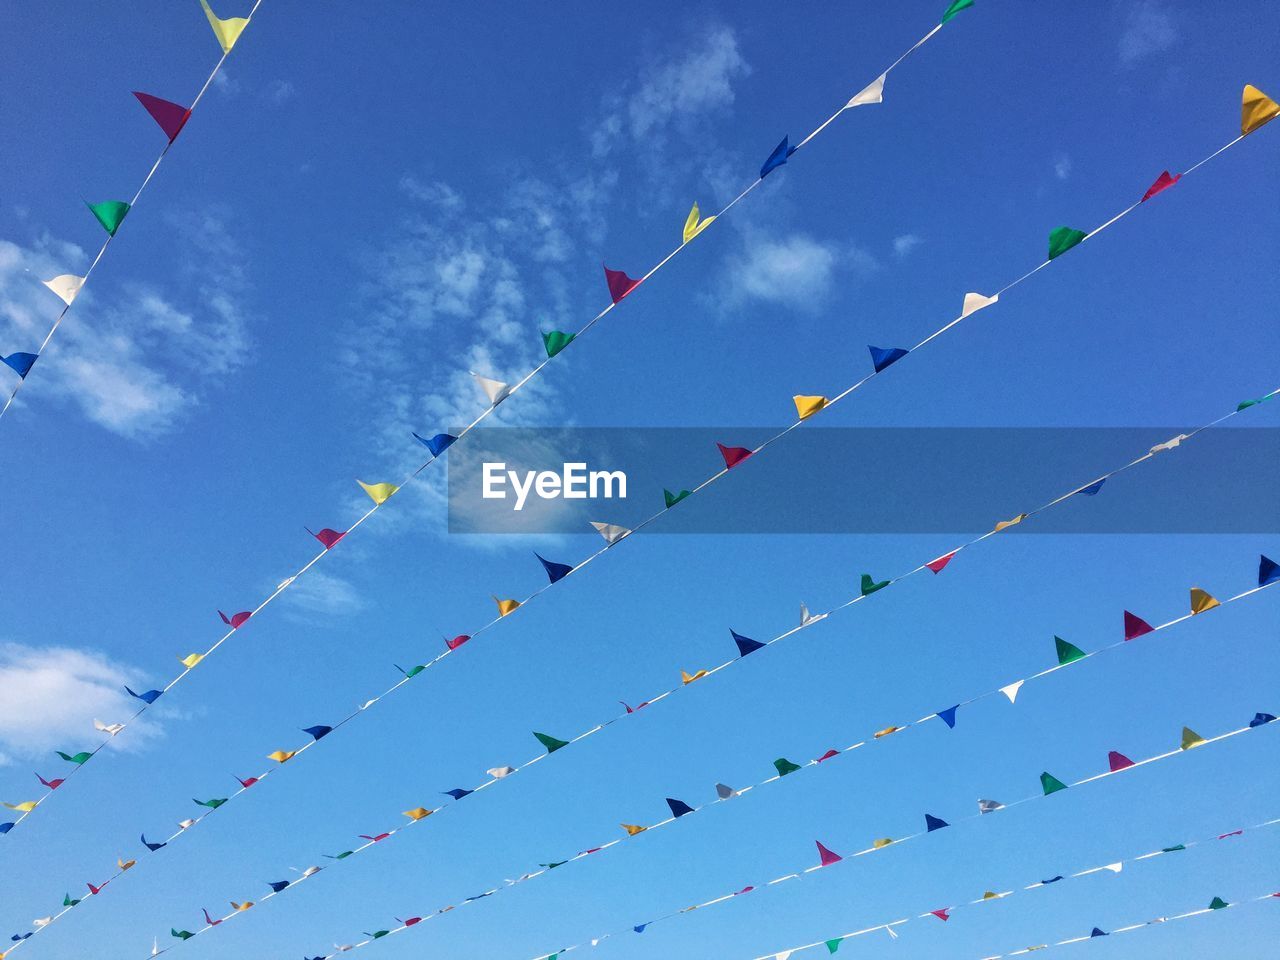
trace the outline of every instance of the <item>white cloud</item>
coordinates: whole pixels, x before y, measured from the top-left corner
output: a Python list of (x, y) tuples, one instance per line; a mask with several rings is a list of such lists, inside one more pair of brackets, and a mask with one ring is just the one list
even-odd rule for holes
[(758, 231), (747, 234), (741, 253), (729, 260), (722, 303), (730, 307), (752, 300), (783, 304), (798, 310), (812, 310), (821, 307), (842, 273), (860, 279), (869, 276), (881, 268), (880, 260), (864, 248), (854, 245), (843, 249), (832, 243), (825, 243), (799, 232), (778, 239)]
[(1065, 181), (1071, 174), (1073, 168), (1073, 164), (1071, 158), (1065, 154), (1060, 154), (1054, 163), (1054, 172), (1057, 179)]
[(1150, 55), (1169, 49), (1178, 41), (1179, 35), (1167, 7), (1156, 0), (1139, 0), (1129, 3), (1124, 27), (1119, 44), (1119, 57), (1124, 65), (1131, 66)]
[[(140, 705), (123, 691), (126, 682), (138, 690), (139, 675), (93, 651), (59, 647), (36, 647), (15, 643), (0, 644), (0, 721), (0, 745), (10, 759), (46, 759), (54, 749), (75, 752), (97, 743), (103, 736), (92, 727), (96, 718), (108, 723), (125, 721)], [(148, 711), (149, 720), (134, 721), (126, 734), (112, 740), (112, 746), (135, 748), (160, 734), (153, 711)]]
[(277, 105), (283, 105), (292, 99), (296, 94), (296, 88), (293, 83), (287, 80), (278, 79), (268, 87), (268, 97)]
[(349, 616), (365, 609), (365, 602), (353, 584), (345, 579), (314, 568), (288, 588), (279, 600), (296, 619), (313, 622)]
[(924, 242), (921, 236), (911, 233), (907, 233), (894, 238), (893, 243), (894, 253), (900, 258), (904, 258), (910, 254), (914, 249)]

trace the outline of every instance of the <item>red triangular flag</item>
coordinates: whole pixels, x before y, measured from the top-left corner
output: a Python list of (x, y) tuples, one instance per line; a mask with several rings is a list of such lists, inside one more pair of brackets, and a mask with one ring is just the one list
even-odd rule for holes
[(1126, 610), (1124, 613), (1124, 639), (1128, 641), (1149, 633), (1154, 631), (1154, 628), (1144, 620)]
[(925, 564), (926, 567), (936, 574), (941, 572), (955, 556), (958, 551), (952, 551), (952, 552), (931, 561)]
[(65, 778), (56, 778), (52, 780), (47, 780), (37, 773), (36, 775), (41, 784), (50, 790), (55, 790), (65, 782)]
[(175, 103), (143, 93), (134, 91), (134, 95), (166, 134), (171, 142), (176, 138), (191, 115), (191, 110)]
[[(734, 893), (733, 896), (742, 895), (753, 891), (755, 886), (748, 886)], [(1277, 896), (1280, 896), (1278, 893)]]
[(820, 856), (821, 866), (828, 866), (840, 862), (843, 858), (827, 848), (820, 842), (815, 841)]
[(230, 618), (223, 612), (219, 609), (218, 613), (224, 623), (230, 626), (234, 629), (237, 629), (245, 623), (252, 615), (250, 611), (244, 611), (233, 614)]
[(451, 639), (446, 639), (445, 641), (449, 650), (456, 650), (471, 639), (470, 635), (459, 635)]
[(260, 778), (252, 777), (246, 779), (236, 778), (241, 785), (241, 787), (246, 789), (252, 786), (258, 782)]
[(631, 292), (641, 281), (629, 278), (624, 272), (611, 270), (605, 265), (604, 270), (612, 301), (616, 304)]
[(726, 469), (731, 469), (752, 455), (752, 451), (746, 448), (740, 447), (727, 447), (723, 444), (717, 443), (719, 449), (725, 462)]
[(105, 882), (101, 885), (96, 887), (91, 883), (86, 883), (91, 895), (97, 895), (108, 884)]
[(1168, 170), (1164, 171), (1148, 189), (1142, 199), (1142, 203), (1172, 186), (1180, 180), (1181, 174), (1171, 176)]
[(1110, 751), (1108, 757), (1110, 770), (1113, 772), (1134, 766), (1134, 762), (1124, 755), (1116, 751)]
[(835, 749), (830, 749), (815, 761), (819, 763), (838, 755), (839, 751)]
[(216, 919), (211, 918), (206, 908), (202, 908), (203, 910), (205, 919), (208, 926), (215, 926), (223, 922), (221, 919)]
[(950, 920), (948, 912), (950, 908), (942, 908), (942, 909), (930, 911), (931, 914), (944, 921)]
[(309, 533), (323, 544), (326, 550), (330, 549), (346, 535), (346, 531), (337, 531), (330, 528), (324, 528), (318, 532), (311, 531), (309, 528), (305, 528)]
[(371, 835), (359, 835), (359, 838), (368, 840), (373, 843), (379, 842), (387, 838), (392, 834), (385, 832), (375, 836)]

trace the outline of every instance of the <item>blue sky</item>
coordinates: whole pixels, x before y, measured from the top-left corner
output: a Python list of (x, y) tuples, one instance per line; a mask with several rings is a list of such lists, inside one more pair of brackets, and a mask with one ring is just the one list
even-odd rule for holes
[[(121, 715), (120, 683), (160, 685), (181, 656), (218, 635), (217, 609), (247, 609), (310, 554), (304, 525), (344, 526), (366, 505), (351, 478), (394, 479), (420, 460), (410, 434), (469, 421), (482, 402), (464, 371), (518, 376), (539, 359), (538, 329), (576, 327), (606, 302), (599, 262), (639, 275), (675, 243), (691, 200), (709, 210), (738, 193), (782, 135), (807, 133), (936, 22), (942, 2), (849, 5), (655, 4), (622, 15), (575, 3), (536, 13), (379, 3), (354, 12), (341, 33), (302, 7), (267, 0), (2, 426), (0, 488), (8, 531), (0, 709), (0, 794), (18, 800), (61, 764), (51, 752), (95, 743), (90, 721)], [(964, 291), (996, 289), (1039, 262), (1051, 227), (1094, 227), (1137, 198), (1162, 169), (1183, 169), (1235, 136), (1245, 81), (1275, 94), (1279, 14), (1265, 3), (1236, 3), (1231, 15), (1188, 2), (1036, 4), (980, 0), (892, 76), (884, 105), (847, 115), (501, 410), (501, 424), (744, 427), (789, 423), (792, 393), (834, 393), (867, 371), (866, 344), (910, 344), (954, 315)], [(763, 780), (777, 755), (799, 759), (1049, 665), (1055, 632), (1090, 650), (1116, 639), (1123, 607), (1159, 621), (1183, 612), (1191, 584), (1226, 595), (1252, 584), (1259, 552), (1280, 555), (1275, 536), (1007, 536), (985, 545), (935, 579), (915, 579), (488, 792), (182, 949), (183, 954), (310, 955), (617, 835), (617, 823), (660, 820), (666, 795), (708, 801), (714, 783)], [(26, 947), (22, 959), (133, 952), (212, 911), (400, 819), (399, 812), (537, 752), (529, 730), (571, 735), (733, 651), (727, 629), (770, 637), (792, 623), (800, 599), (822, 609), (850, 597), (860, 572), (901, 573), (964, 538), (939, 535), (637, 537), (175, 844)], [(840, 851), (971, 811), (976, 796), (1025, 796), (1045, 768), (1068, 780), (1103, 769), (1108, 749), (1146, 756), (1175, 745), (1183, 723), (1211, 735), (1276, 707), (1275, 598), (1269, 592), (1028, 688), (1016, 705), (984, 702), (953, 731), (932, 728), (752, 795), (371, 948), (370, 957), (475, 954), (521, 960), (813, 862), (815, 838)], [(1266, 129), (825, 415), (829, 426), (1163, 426), (1201, 423), (1277, 386), (1275, 177), (1278, 128)], [(439, 470), (338, 549), (291, 597), (256, 620), (3, 845), (2, 922), (17, 931), (126, 854), (261, 766), (261, 757), (394, 680), (394, 667), (489, 619), (489, 594), (524, 595), (540, 582), (531, 548), (571, 563), (597, 548), (595, 537), (474, 539), (445, 535)], [(877, 921), (1276, 816), (1276, 731), (1270, 729), (602, 945), (615, 957), (751, 957)], [(27, 348), (58, 302), (35, 279), (83, 269), (101, 237), (79, 200), (129, 197), (161, 144), (129, 90), (189, 100), (218, 53), (197, 5), (148, 3), (135, 12), (54, 9), (13, 13), (0, 162), (10, 173), (0, 245), (0, 334), (5, 351)], [(890, 949), (901, 958), (984, 955), (1274, 888), (1278, 837), (1261, 834), (908, 931)], [(1260, 907), (1089, 946), (1098, 955), (1255, 957), (1276, 938), (1277, 914)], [(1206, 500), (1271, 465), (1243, 459), (1204, 473)], [(1013, 482), (990, 492), (993, 521), (1034, 504)], [(703, 478), (718, 465), (714, 448), (673, 485)], [(1141, 471), (1104, 494), (1142, 500)], [(1270, 405), (1240, 421), (1275, 427)]]

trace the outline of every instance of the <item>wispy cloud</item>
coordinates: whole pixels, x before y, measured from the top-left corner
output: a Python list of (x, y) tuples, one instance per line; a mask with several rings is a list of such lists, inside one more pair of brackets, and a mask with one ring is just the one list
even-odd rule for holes
[(818, 309), (826, 302), (839, 281), (863, 279), (878, 271), (882, 266), (879, 260), (865, 248), (855, 245), (843, 247), (832, 242), (823, 242), (803, 233), (793, 233), (781, 238), (753, 231), (745, 234), (741, 251), (728, 259), (720, 302), (730, 308), (751, 300), (785, 305), (795, 310), (807, 312)]
[(1065, 154), (1060, 154), (1055, 160), (1053, 165), (1054, 173), (1057, 179), (1064, 181), (1068, 179), (1072, 173), (1073, 165), (1071, 158)]
[(1144, 58), (1168, 49), (1178, 41), (1179, 34), (1167, 5), (1153, 0), (1131, 0), (1127, 3), (1124, 26), (1119, 43), (1119, 55), (1122, 65), (1132, 66)]
[(893, 247), (895, 255), (900, 258), (905, 258), (920, 245), (924, 242), (922, 237), (913, 233), (907, 233), (894, 238), (893, 243)]
[(313, 569), (291, 586), (280, 600), (293, 619), (308, 622), (327, 621), (357, 614), (365, 608), (365, 603), (352, 583), (345, 579), (320, 569)]

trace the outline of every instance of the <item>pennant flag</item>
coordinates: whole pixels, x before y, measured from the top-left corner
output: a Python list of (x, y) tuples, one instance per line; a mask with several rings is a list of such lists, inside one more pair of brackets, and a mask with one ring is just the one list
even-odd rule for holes
[(678, 818), (690, 813), (694, 812), (693, 808), (680, 799), (666, 798), (666, 801), (674, 818)]
[(474, 791), (461, 788), (455, 788), (444, 792), (444, 794), (449, 796), (456, 801), (466, 797)]
[(926, 563), (925, 566), (936, 575), (942, 571), (956, 555), (957, 550), (940, 557)]
[(724, 444), (716, 443), (724, 461), (726, 469), (731, 469), (751, 456), (753, 451), (742, 447), (726, 447)]
[(821, 866), (826, 867), (841, 861), (844, 858), (826, 847), (820, 842), (815, 841), (820, 857)]
[(50, 790), (55, 790), (65, 782), (65, 778), (56, 778), (52, 780), (47, 780), (38, 774), (36, 774), (37, 778), (41, 784)]
[(416, 665), (406, 670), (398, 665), (395, 665), (398, 670), (403, 673), (406, 679), (411, 679), (426, 669), (426, 665)]
[(789, 146), (789, 134), (777, 145), (760, 169), (758, 178), (763, 179), (769, 175), (772, 171), (785, 164), (790, 156), (795, 152), (795, 148)]
[(602, 264), (611, 298), (613, 303), (617, 304), (638, 286), (640, 282), (629, 277), (625, 272), (612, 270)]
[(486, 771), (488, 775), (496, 779), (502, 779), (517, 771), (514, 767), (507, 766), (492, 768)]
[(392, 834), (386, 832), (375, 835), (357, 835), (361, 839), (365, 839), (373, 843), (377, 843), (387, 838)]
[(779, 758), (772, 762), (780, 778), (781, 777), (802, 769), (801, 765), (795, 763), (784, 758)]
[(38, 801), (25, 801), (15, 804), (4, 802), (3, 806), (22, 813), (29, 813), (38, 805)]
[(154, 852), (167, 846), (167, 842), (162, 842), (154, 843), (146, 841), (144, 833), (140, 837), (141, 842), (149, 851)]
[(936, 714), (949, 728), (954, 729), (956, 721), (956, 715), (960, 705), (956, 705), (941, 711)]
[(950, 919), (948, 912), (950, 908), (943, 908), (936, 910), (930, 911), (930, 914), (933, 915), (943, 921), (946, 921)]
[(875, 372), (879, 373), (908, 354), (909, 350), (902, 348), (881, 348), (873, 346), (868, 346)]
[(800, 607), (800, 626), (804, 627), (824, 619), (829, 615), (825, 613), (816, 615), (811, 614), (805, 603), (801, 602)]
[(898, 726), (890, 726), (878, 731), (873, 735), (873, 739), (880, 739), (899, 731), (902, 727)]
[(996, 533), (1003, 531), (1003, 530), (1021, 523), (1026, 518), (1027, 514), (1020, 514), (1015, 517), (1008, 520), (997, 522), (992, 531)]
[(979, 799), (978, 803), (980, 814), (987, 814), (1000, 809), (1004, 806), (1001, 802), (992, 800)]
[(870, 575), (865, 573), (861, 575), (860, 595), (865, 597), (889, 585), (891, 581), (887, 580), (878, 582), (874, 581)]
[(1087, 234), (1083, 231), (1063, 226), (1055, 229), (1049, 234), (1048, 253), (1048, 260), (1052, 260), (1066, 252), (1084, 240)]
[(824, 396), (794, 395), (793, 400), (796, 407), (798, 418), (804, 420), (825, 408), (831, 402)]
[(1184, 727), (1182, 731), (1181, 744), (1181, 750), (1187, 750), (1202, 745), (1207, 742), (1204, 738), (1188, 727)]
[(1143, 619), (1126, 610), (1124, 613), (1124, 638), (1126, 642), (1149, 633), (1153, 632), (1154, 628)]
[(1190, 598), (1191, 612), (1193, 615), (1202, 613), (1221, 605), (1219, 601), (1207, 592), (1197, 587), (1193, 587), (1190, 591)]
[(623, 823), (619, 825), (626, 831), (629, 836), (634, 836), (647, 830), (648, 828), (644, 826)]
[(543, 566), (547, 574), (551, 584), (556, 583), (572, 572), (573, 568), (571, 565), (549, 561), (539, 555), (535, 551), (535, 555)]
[(398, 491), (399, 487), (394, 484), (386, 482), (371, 484), (367, 484), (357, 478), (357, 483), (373, 501), (376, 505), (380, 505), (384, 503), (393, 495)]
[(1109, 934), (1097, 927), (1093, 927), (1090, 936), (1090, 938), (1105, 936), (1108, 936)]
[(1075, 662), (1088, 656), (1081, 649), (1059, 637), (1055, 636), (1054, 638), (1058, 661), (1060, 666)]
[(1062, 782), (1047, 772), (1043, 772), (1040, 776), (1044, 796), (1067, 789), (1067, 785)]
[(731, 635), (738, 649), (740, 657), (744, 657), (756, 651), (764, 648), (766, 644), (762, 642), (740, 635), (731, 629)]
[(567, 860), (548, 863), (540, 863), (538, 865), (548, 870), (552, 870), (568, 862)]
[(843, 938), (837, 938), (826, 941), (825, 944), (830, 954), (835, 954), (837, 951), (841, 943)]
[(548, 754), (553, 753), (562, 748), (569, 745), (570, 741), (561, 740), (549, 735), (535, 731), (533, 734), (538, 741), (547, 749)]
[(1280, 581), (1280, 565), (1266, 557), (1265, 555), (1260, 555), (1258, 579), (1258, 586), (1264, 586), (1274, 582)]
[(845, 105), (845, 109), (851, 108), (862, 105), (871, 105), (883, 103), (883, 92), (887, 75), (882, 75), (858, 93)]
[(141, 700), (149, 705), (153, 704), (162, 694), (162, 690), (152, 690), (139, 694), (133, 691), (126, 685), (124, 688), (129, 695), (137, 699)]
[(16, 372), (23, 380), (38, 358), (38, 355), (24, 352), (17, 352), (1, 358), (0, 362), (4, 363)]
[(193, 798), (193, 803), (215, 810), (228, 801), (228, 798), (213, 798), (205, 801), (201, 801)]
[(591, 525), (605, 539), (608, 544), (612, 545), (631, 533), (633, 531), (620, 525), (591, 521)]
[(570, 344), (575, 338), (576, 334), (556, 331), (542, 333), (542, 337), (548, 358), (553, 358)]
[(425, 438), (414, 432), (411, 434), (430, 451), (433, 457), (438, 457), (459, 438), (446, 433), (441, 433), (429, 438)]
[(229, 53), (248, 23), (248, 19), (238, 17), (223, 19), (216, 17), (206, 0), (200, 0), (202, 6), (218, 41), (225, 54)]
[(414, 822), (420, 821), (430, 815), (433, 811), (423, 807), (419, 807), (404, 812), (402, 814)]
[(272, 889), (273, 893), (278, 893), (282, 891), (290, 885), (290, 881), (286, 880), (284, 881), (267, 882), (267, 885)]
[(113, 237), (130, 209), (130, 204), (123, 201), (105, 201), (98, 203), (90, 203), (86, 201), (86, 205), (90, 210), (103, 228)]
[(1269, 395), (1266, 397), (1255, 399), (1249, 399), (1242, 401), (1237, 405), (1236, 412), (1240, 412), (1252, 406), (1265, 402), (1271, 396)]
[(79, 904), (81, 899), (71, 898), (68, 892), (64, 896), (63, 906), (68, 907), (73, 907)]
[(1153, 454), (1164, 452), (1177, 448), (1184, 440), (1188, 439), (1188, 435), (1181, 434), (1169, 440), (1152, 446), (1149, 452)]
[(1021, 688), (1025, 682), (1024, 680), (1019, 680), (1000, 688), (1000, 692), (1006, 696), (1011, 704), (1016, 703), (1017, 696)]
[(1223, 909), (1231, 905), (1226, 901), (1224, 901), (1221, 897), (1215, 896), (1209, 905), (1208, 909), (1213, 910)]
[[(643, 933), (645, 929), (648, 925), (648, 923), (633, 926), (633, 931), (636, 933)], [(552, 958), (548, 958), (548, 960), (552, 960)]]
[(96, 895), (102, 891), (109, 881), (108, 881), (98, 886), (96, 886), (91, 883), (85, 883), (92, 895)]
[(191, 115), (191, 110), (180, 105), (145, 93), (134, 91), (133, 94), (166, 134), (171, 144), (174, 141)]
[(492, 598), (496, 604), (501, 618), (512, 612), (520, 606), (520, 602), (514, 599), (500, 599), (494, 596)]
[(1006, 894), (1002, 894), (992, 891), (985, 891), (982, 898), (984, 900), (1001, 899)]
[(965, 319), (972, 314), (998, 302), (999, 298), (998, 294), (989, 297), (975, 292), (970, 292), (965, 294), (962, 307), (961, 319)]
[(195, 824), (197, 822), (193, 819), (184, 819), (186, 820), (178, 821), (178, 825), (180, 829), (184, 830)]
[(321, 739), (333, 730), (332, 726), (322, 725), (316, 725), (306, 728), (301, 728), (303, 732), (311, 736), (317, 741)]
[(276, 750), (266, 756), (267, 758), (283, 764), (295, 756), (297, 751)]
[(237, 629), (250, 619), (252, 615), (251, 611), (243, 611), (236, 613), (229, 617), (219, 609), (218, 613), (223, 622), (235, 629)]
[(926, 813), (925, 816), (926, 828), (926, 832), (932, 832), (949, 826), (950, 824), (944, 820)]
[(1276, 720), (1276, 716), (1268, 713), (1258, 712), (1250, 722), (1248, 727), (1252, 728), (1267, 724)]
[(704, 669), (698, 671), (692, 675), (687, 672), (682, 670), (681, 673), (682, 684), (687, 685), (706, 676), (708, 671)]
[(85, 282), (85, 278), (69, 274), (56, 276), (42, 283), (60, 298), (69, 307), (77, 296)]
[(124, 729), (125, 725), (121, 723), (105, 723), (95, 718), (93, 722), (96, 730), (106, 733), (110, 736), (114, 736)]
[(894, 843), (894, 840), (890, 838), (881, 838), (873, 841), (872, 845), (873, 849), (882, 849)]
[(1246, 84), (1243, 91), (1242, 102), (1242, 121), (1241, 128), (1242, 136), (1248, 135), (1273, 119), (1280, 114), (1280, 105), (1269, 97), (1259, 89), (1250, 84)]
[(681, 490), (678, 494), (674, 494), (670, 491), (664, 488), (664, 499), (666, 507), (669, 509), (682, 500), (691, 495), (691, 491), (687, 490)]
[(215, 926), (221, 923), (221, 919), (216, 920), (211, 917), (210, 916), (206, 908), (202, 908), (205, 919), (208, 926)]
[(447, 648), (452, 651), (459, 648), (471, 639), (471, 635), (458, 635), (451, 639), (446, 638), (445, 641)]
[(336, 855), (323, 855), (328, 858), (338, 860), (342, 860), (352, 855), (354, 851), (348, 850)]
[(55, 751), (59, 757), (68, 762), (78, 765), (85, 763), (92, 755), (90, 752), (82, 751), (74, 755), (70, 755), (61, 751)]
[(1109, 769), (1114, 772), (1134, 766), (1134, 762), (1123, 754), (1116, 751), (1110, 751), (1108, 755)]
[(171, 934), (173, 937), (183, 941), (187, 940), (195, 936), (195, 934), (189, 931), (183, 930), (178, 930), (175, 928), (171, 928)]
[(1106, 481), (1104, 477), (1080, 489), (1079, 493), (1086, 496), (1097, 496)]
[(717, 795), (719, 799), (723, 800), (731, 798), (735, 795), (735, 791), (730, 787), (722, 783), (716, 783), (716, 789)]
[(839, 750), (833, 748), (826, 751), (823, 755), (816, 759), (815, 763), (821, 763), (840, 754)]
[(683, 243), (687, 244), (699, 234), (711, 223), (717, 218), (714, 214), (704, 220), (700, 219), (699, 205), (695, 202), (690, 211), (683, 229)]
[(1140, 202), (1144, 202), (1167, 189), (1177, 183), (1181, 179), (1181, 174), (1175, 175), (1171, 175), (1167, 170), (1162, 172), (1147, 190), (1143, 196)]
[(204, 659), (204, 654), (193, 653), (179, 658), (180, 662), (189, 670), (194, 668), (200, 662)]
[(406, 927), (411, 927), (422, 921), (422, 917), (411, 917), (403, 920), (396, 918), (398, 922), (402, 923)]
[(953, 0), (944, 13), (940, 23), (945, 24), (959, 13), (973, 6), (976, 0)]

